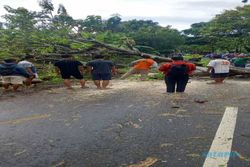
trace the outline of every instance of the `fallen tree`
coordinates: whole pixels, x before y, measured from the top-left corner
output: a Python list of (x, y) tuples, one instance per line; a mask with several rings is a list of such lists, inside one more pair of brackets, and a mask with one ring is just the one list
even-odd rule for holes
[[(137, 49), (132, 47), (124, 48), (119, 47), (101, 42), (94, 39), (87, 39), (79, 37), (77, 38), (73, 38), (69, 40), (71, 41), (69, 42), (79, 44), (84, 46), (85, 44), (91, 45), (87, 48), (83, 49), (70, 49), (69, 45), (54, 43), (41, 43), (41, 46), (51, 46), (55, 47), (57, 52), (37, 55), (32, 55), (41, 61), (43, 59), (47, 61), (60, 59), (61, 56), (70, 54), (71, 55), (78, 55), (83, 57), (87, 57), (94, 56), (97, 54), (103, 53), (114, 54), (120, 56), (137, 56), (142, 57), (145, 55), (149, 56), (154, 59), (159, 63), (164, 62), (170, 62), (173, 60), (172, 59), (165, 57), (148, 53), (146, 53), (142, 52)], [(38, 43), (35, 44), (38, 45)]]
[(230, 74), (239, 75), (250, 75), (250, 69), (243, 68), (239, 67), (230, 66)]
[[(50, 45), (61, 48), (66, 48), (66, 52), (53, 53), (49, 53), (38, 56), (37, 55), (37, 60), (42, 61), (42, 60), (49, 61), (55, 61), (59, 59), (60, 59), (61, 55), (67, 55), (65, 54), (75, 55), (79, 55), (83, 57), (95, 56), (97, 54), (103, 53), (105, 49), (105, 53), (115, 54), (119, 56), (137, 56), (142, 57), (145, 55), (149, 56), (154, 59), (159, 63), (166, 62), (170, 62), (173, 60), (170, 58), (164, 57), (157, 55), (142, 52), (135, 48), (130, 46), (127, 48), (123, 47), (123, 48), (108, 44), (98, 41), (94, 39), (87, 39), (83, 37), (79, 36), (77, 38), (73, 37), (69, 39), (71, 43), (76, 43), (82, 45), (86, 45), (86, 44), (90, 45), (90, 47), (85, 49), (79, 50), (81, 49), (71, 49), (69, 45), (55, 43), (47, 44), (43, 44), (45, 43), (42, 44), (48, 46)], [(231, 76), (236, 75), (250, 75), (250, 69), (241, 68), (232, 66), (230, 68), (230, 74)], [(207, 67), (201, 67), (197, 65), (197, 69), (195, 73), (195, 75), (200, 76), (208, 76), (211, 75), (205, 71), (207, 71)]]

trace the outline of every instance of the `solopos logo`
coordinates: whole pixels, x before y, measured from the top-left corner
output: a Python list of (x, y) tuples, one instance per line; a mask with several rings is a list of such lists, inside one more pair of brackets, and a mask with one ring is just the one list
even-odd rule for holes
[(224, 151), (209, 151), (211, 152), (206, 152), (202, 153), (203, 158), (204, 157), (215, 158), (220, 158), (235, 157), (239, 157), (241, 159), (245, 156), (243, 156), (238, 152), (240, 151), (230, 151), (232, 152)]

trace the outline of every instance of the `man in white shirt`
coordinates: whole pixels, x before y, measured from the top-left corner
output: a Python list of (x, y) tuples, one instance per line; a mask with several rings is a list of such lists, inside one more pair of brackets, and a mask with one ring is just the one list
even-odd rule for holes
[(35, 76), (35, 78), (38, 78), (38, 75), (35, 68), (34, 64), (26, 60), (23, 60), (19, 62), (18, 65), (18, 66), (24, 68), (29, 74), (30, 72), (30, 74)]
[(207, 73), (208, 71), (211, 75), (211, 78), (213, 78), (215, 82), (211, 83), (214, 84), (219, 84), (223, 83), (224, 79), (229, 75), (229, 72), (230, 62), (227, 60), (216, 57), (214, 57), (214, 59), (210, 61), (208, 65), (207, 64), (208, 68)]

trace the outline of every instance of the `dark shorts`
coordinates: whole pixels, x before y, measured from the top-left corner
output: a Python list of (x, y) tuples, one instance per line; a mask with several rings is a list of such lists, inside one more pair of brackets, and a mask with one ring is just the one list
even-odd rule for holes
[(111, 73), (92, 73), (92, 79), (95, 80), (111, 80), (112, 78), (112, 77)]
[(73, 77), (79, 80), (83, 79), (83, 75), (79, 74), (81, 73), (69, 74), (65, 74), (61, 73), (62, 78), (65, 79), (71, 79), (71, 77)]
[(229, 76), (229, 73), (211, 73), (211, 78), (225, 78)]

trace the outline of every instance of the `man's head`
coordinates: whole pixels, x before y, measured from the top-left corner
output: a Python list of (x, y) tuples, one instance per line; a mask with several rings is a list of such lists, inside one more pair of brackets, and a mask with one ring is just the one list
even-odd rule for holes
[(16, 59), (10, 58), (8, 59), (4, 59), (4, 63), (16, 63)]
[(93, 57), (96, 59), (104, 59), (104, 56), (100, 54), (97, 54)]
[(172, 59), (174, 61), (183, 61), (185, 59), (181, 56), (173, 56)]
[(142, 54), (141, 57), (147, 59), (151, 58), (151, 56), (146, 54)]
[(60, 56), (64, 59), (72, 59), (73, 58), (72, 55), (65, 54), (65, 55)]
[(220, 55), (214, 54), (216, 55), (213, 55), (212, 59), (221, 59), (223, 57)]

